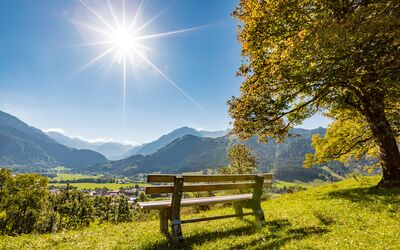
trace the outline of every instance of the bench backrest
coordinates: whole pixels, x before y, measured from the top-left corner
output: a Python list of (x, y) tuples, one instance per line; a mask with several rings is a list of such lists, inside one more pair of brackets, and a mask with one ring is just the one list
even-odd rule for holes
[[(270, 173), (264, 173), (262, 174), (248, 174), (240, 175), (242, 174), (232, 175), (177, 175), (155, 174), (148, 175), (147, 182), (152, 183), (174, 183), (178, 179), (183, 180), (182, 192), (191, 192), (214, 191), (239, 189), (249, 189), (256, 188), (259, 181), (263, 179), (263, 187), (270, 187), (273, 175)], [(150, 186), (146, 187), (146, 194), (151, 194), (174, 193), (174, 185), (158, 185), (156, 186)], [(186, 183), (190, 183), (189, 185), (185, 185)]]

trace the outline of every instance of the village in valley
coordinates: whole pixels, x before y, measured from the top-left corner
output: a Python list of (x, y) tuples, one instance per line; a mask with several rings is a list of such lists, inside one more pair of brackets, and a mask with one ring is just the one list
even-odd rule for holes
[(53, 174), (48, 174), (49, 179), (48, 188), (50, 194), (59, 195), (64, 190), (78, 190), (85, 195), (90, 196), (125, 196), (132, 205), (139, 197), (144, 195), (145, 187), (144, 181), (146, 176), (140, 175), (134, 178), (118, 177), (114, 177), (99, 175), (86, 175), (61, 171)]
[[(135, 185), (135, 187), (122, 188), (118, 190), (110, 190), (107, 188), (97, 188), (93, 190), (91, 189), (85, 189), (79, 190), (83, 193), (90, 196), (115, 196), (122, 195), (126, 196), (129, 200), (129, 203), (135, 203), (137, 199), (140, 195), (140, 192), (144, 192), (145, 191), (145, 187), (141, 187), (137, 185)], [(68, 189), (68, 187), (67, 186), (63, 187), (56, 187), (52, 186), (54, 187), (49, 188), (49, 193), (52, 194), (57, 195), (61, 193), (61, 189)], [(73, 186), (69, 187), (72, 189), (76, 189), (77, 188)]]

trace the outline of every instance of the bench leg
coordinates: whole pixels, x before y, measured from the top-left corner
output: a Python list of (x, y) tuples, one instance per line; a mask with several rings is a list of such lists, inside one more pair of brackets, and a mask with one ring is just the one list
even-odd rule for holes
[(174, 182), (174, 190), (172, 194), (171, 209), (170, 215), (171, 225), (171, 235), (173, 242), (177, 248), (178, 247), (183, 243), (183, 238), (181, 225), (180, 214), (180, 210), (182, 195), (183, 181), (183, 177), (181, 176), (176, 176)]
[(243, 219), (243, 208), (240, 204), (236, 202), (237, 203), (232, 204), (234, 205), (235, 213), (235, 214), (240, 215), (239, 218), (242, 219)]
[(159, 211), (160, 223), (160, 229), (161, 233), (162, 233), (167, 237), (169, 237), (168, 226), (169, 213), (169, 209), (163, 209)]
[(256, 223), (258, 228), (259, 228), (263, 227), (266, 223), (265, 224), (265, 219), (263, 211), (261, 207), (261, 199), (263, 188), (264, 180), (264, 176), (260, 175), (256, 177), (255, 186), (254, 191), (253, 189), (252, 205), (252, 209), (255, 214)]
[(182, 230), (181, 226), (181, 222), (182, 221), (174, 219), (176, 220), (171, 221), (171, 236), (173, 241), (175, 245), (175, 246), (179, 246), (182, 244), (183, 240)]
[(260, 203), (255, 203), (252, 207), (252, 209), (255, 214), (255, 216), (257, 228), (261, 228), (266, 225), (265, 218), (262, 208)]

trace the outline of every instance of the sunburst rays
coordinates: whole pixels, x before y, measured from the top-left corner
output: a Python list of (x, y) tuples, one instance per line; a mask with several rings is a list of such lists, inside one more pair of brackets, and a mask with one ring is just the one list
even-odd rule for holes
[[(122, 10), (118, 13), (115, 6), (108, 0), (104, 3), (110, 17), (109, 20), (103, 15), (83, 0), (79, 1), (89, 14), (97, 20), (97, 25), (88, 23), (75, 21), (74, 24), (85, 30), (96, 33), (97, 36), (95, 41), (91, 41), (73, 46), (92, 47), (104, 47), (104, 50), (100, 52), (92, 59), (78, 70), (81, 71), (86, 69), (107, 56), (112, 55), (108, 69), (107, 74), (115, 64), (120, 64), (122, 68), (123, 106), (123, 113), (125, 117), (127, 87), (128, 63), (133, 70), (136, 59), (146, 63), (165, 79), (168, 83), (176, 89), (196, 107), (213, 120), (215, 120), (209, 113), (173, 80), (166, 74), (148, 57), (144, 51), (153, 51), (145, 44), (146, 40), (168, 37), (183, 33), (192, 32), (211, 27), (212, 25), (208, 25), (158, 33), (150, 34), (140, 34), (163, 13), (164, 9), (159, 12), (154, 16), (148, 19), (142, 24), (138, 26), (138, 20), (144, 5), (144, 0), (141, 1), (135, 11), (131, 12), (127, 12), (127, 7), (124, 0), (121, 0)], [(126, 15), (133, 12), (132, 16)]]

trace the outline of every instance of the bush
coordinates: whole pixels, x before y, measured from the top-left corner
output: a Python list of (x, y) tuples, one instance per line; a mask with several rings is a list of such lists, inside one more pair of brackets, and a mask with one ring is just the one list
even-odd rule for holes
[[(35, 174), (18, 174), (14, 178), (8, 170), (0, 169), (0, 227), (1, 233), (11, 235), (27, 234), (33, 232), (41, 233), (57, 231), (63, 229), (75, 229), (89, 226), (93, 222), (101, 223), (106, 222), (120, 223), (121, 222), (128, 222), (133, 220), (133, 215), (138, 218), (138, 208), (131, 205), (128, 200), (124, 195), (116, 196), (96, 196), (92, 197), (82, 192), (69, 187), (62, 189), (60, 194), (50, 195), (47, 188), (48, 178)], [(141, 199), (148, 199), (145, 195)]]
[(38, 228), (38, 224), (44, 223), (43, 213), (46, 209), (48, 199), (47, 182), (47, 178), (36, 174), (20, 174), (13, 177), (2, 170), (1, 177), (1, 200), (0, 213), (5, 213), (5, 218), (3, 217), (1, 222), (2, 226), (1, 229), (3, 233), (12, 234), (16, 234), (29, 233)]

